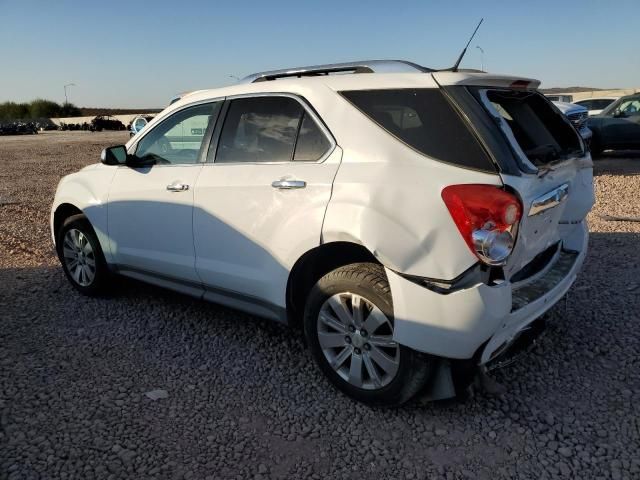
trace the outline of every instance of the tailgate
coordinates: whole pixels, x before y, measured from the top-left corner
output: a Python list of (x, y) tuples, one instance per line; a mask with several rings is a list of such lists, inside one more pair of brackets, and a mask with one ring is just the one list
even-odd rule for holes
[(587, 158), (568, 161), (557, 169), (541, 175), (526, 175), (520, 176), (502, 175), (503, 182), (520, 196), (523, 206), (523, 213), (519, 226), (514, 250), (505, 268), (505, 277), (509, 278), (519, 271), (540, 253), (563, 240), (563, 236), (567, 236), (575, 226), (583, 221), (594, 203), (594, 197), (591, 159)]
[(523, 209), (514, 249), (505, 268), (505, 275), (508, 279), (530, 262), (540, 253), (569, 237), (572, 232), (585, 218), (594, 203), (594, 197), (591, 158), (579, 134), (569, 120), (547, 99), (534, 89), (508, 88), (493, 85), (482, 87), (466, 87), (490, 116), (502, 135), (519, 167), (516, 171), (501, 170), (502, 182), (521, 198)]

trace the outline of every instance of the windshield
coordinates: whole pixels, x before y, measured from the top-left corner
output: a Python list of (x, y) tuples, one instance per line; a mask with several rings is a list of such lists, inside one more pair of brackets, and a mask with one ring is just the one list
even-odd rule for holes
[(635, 113), (640, 110), (640, 94), (635, 96), (631, 96), (625, 97), (620, 98), (614, 102), (601, 112), (600, 116), (614, 116), (622, 112), (629, 114), (630, 113)]

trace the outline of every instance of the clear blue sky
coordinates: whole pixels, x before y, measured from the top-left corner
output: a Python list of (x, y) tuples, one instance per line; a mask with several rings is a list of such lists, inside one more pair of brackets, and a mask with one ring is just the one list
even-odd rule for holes
[(218, 1), (184, 0), (31, 1), (0, 0), (0, 100), (26, 101), (38, 97), (64, 101), (63, 85), (73, 82), (78, 86), (70, 88), (70, 101), (80, 106), (127, 107), (162, 107), (177, 92), (226, 85), (235, 82), (228, 75), (242, 76), (256, 71), (293, 66), (377, 58), (403, 58), (434, 68), (451, 66), (480, 17), (486, 18), (462, 65), (471, 68), (480, 68), (481, 55), (476, 44), (485, 50), (485, 67), (492, 72), (520, 74), (541, 79), (544, 86), (640, 87), (640, 0), (511, 1), (414, 1), (359, 2), (325, 0), (303, 1), (252, 0)]

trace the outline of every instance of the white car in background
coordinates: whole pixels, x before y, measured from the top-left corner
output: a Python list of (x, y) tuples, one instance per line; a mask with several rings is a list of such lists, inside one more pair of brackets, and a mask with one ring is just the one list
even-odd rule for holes
[(571, 103), (557, 101), (553, 101), (553, 103), (570, 121), (578, 131), (585, 142), (589, 144), (593, 135), (592, 131), (587, 127), (587, 121), (589, 114), (585, 107)]
[(579, 105), (585, 107), (588, 111), (588, 115), (591, 116), (597, 115), (614, 102), (620, 97), (595, 97), (597, 98), (592, 98), (580, 100), (573, 102), (574, 104)]
[(546, 97), (551, 101), (555, 103), (556, 102), (572, 103), (573, 101), (573, 96), (568, 94), (545, 94)]
[(156, 115), (139, 115), (133, 119), (130, 125), (130, 136), (132, 137), (141, 131)]
[[(512, 344), (537, 329), (539, 317), (561, 299), (575, 280), (587, 252), (588, 231), (585, 219), (594, 202), (591, 156), (574, 128), (537, 90), (537, 80), (481, 73), (437, 71), (404, 61), (365, 61), (258, 73), (231, 87), (188, 93), (165, 109), (125, 145), (105, 149), (101, 162), (61, 179), (51, 210), (51, 232), (61, 264), (70, 283), (82, 294), (99, 294), (121, 274), (300, 327), (317, 365), (336, 387), (356, 399), (374, 405), (397, 405), (426, 390), (432, 399), (453, 396), (488, 365), (499, 361)], [(260, 352), (247, 352), (247, 369), (260, 360)]]

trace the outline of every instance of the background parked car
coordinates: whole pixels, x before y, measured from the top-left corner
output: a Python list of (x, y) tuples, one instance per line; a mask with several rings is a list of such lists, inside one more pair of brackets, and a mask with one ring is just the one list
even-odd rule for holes
[(596, 98), (592, 98), (581, 100), (573, 102), (575, 104), (580, 105), (587, 108), (589, 116), (593, 116), (600, 113), (607, 107), (620, 97), (598, 97)]
[(571, 103), (557, 101), (553, 101), (554, 105), (567, 117), (578, 131), (585, 142), (589, 144), (593, 134), (586, 124), (588, 117), (588, 112), (585, 107)]
[(0, 123), (0, 135), (21, 135), (36, 134), (38, 133), (34, 123), (32, 122), (24, 122), (19, 120), (15, 121)]
[(557, 95), (559, 94), (546, 94), (545, 96), (551, 101), (555, 103), (555, 102), (559, 102), (572, 103), (573, 101), (573, 96), (571, 95), (563, 94)]
[(91, 126), (92, 130), (96, 131), (109, 130), (125, 130), (125, 125), (120, 121), (108, 115), (97, 115), (91, 122)]
[(141, 115), (135, 118), (134, 118), (130, 125), (130, 136), (132, 137), (143, 129), (154, 117), (153, 115), (149, 115), (145, 116)]
[(126, 144), (103, 150), (102, 164), (67, 176), (60, 182), (52, 210), (51, 230), (66, 277), (82, 293), (95, 294), (112, 283), (112, 271), (299, 327), (319, 367), (333, 385), (358, 400), (375, 405), (397, 405), (428, 389), (429, 398), (448, 398), (468, 387), (480, 365), (494, 364), (516, 339), (529, 343), (545, 324), (538, 318), (567, 292), (585, 258), (588, 232), (584, 219), (593, 204), (592, 164), (579, 134), (537, 90), (540, 81), (480, 73), (433, 71), (408, 61), (368, 61), (295, 68), (251, 74), (237, 86), (191, 93), (172, 105)]
[(613, 103), (599, 114), (588, 119), (588, 126), (593, 132), (593, 139), (591, 147), (593, 155), (596, 155), (607, 149), (640, 149), (640, 93), (628, 96), (622, 97)]

